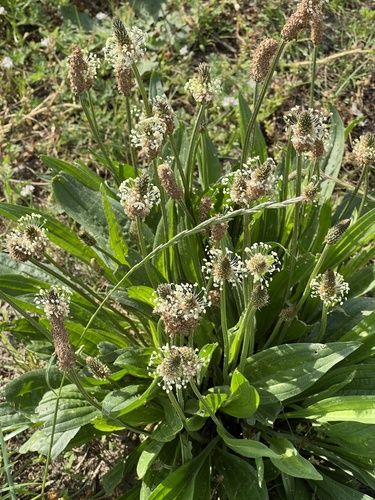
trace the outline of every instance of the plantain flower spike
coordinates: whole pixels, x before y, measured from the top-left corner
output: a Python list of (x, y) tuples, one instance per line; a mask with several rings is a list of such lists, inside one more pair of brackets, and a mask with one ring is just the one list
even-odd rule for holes
[(251, 75), (253, 79), (257, 82), (261, 82), (265, 79), (271, 63), (272, 58), (275, 54), (277, 50), (278, 46), (278, 42), (271, 38), (267, 38), (261, 42), (255, 51), (253, 57), (251, 69)]

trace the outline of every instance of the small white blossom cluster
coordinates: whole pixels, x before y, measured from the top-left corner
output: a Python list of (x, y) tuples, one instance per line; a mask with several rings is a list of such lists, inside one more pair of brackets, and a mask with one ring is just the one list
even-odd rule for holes
[(224, 191), (229, 197), (231, 202), (242, 207), (249, 207), (255, 201), (264, 196), (270, 196), (274, 193), (277, 179), (275, 174), (276, 170), (276, 164), (272, 158), (268, 158), (265, 162), (261, 163), (259, 156), (251, 159), (238, 170), (225, 177), (222, 182), (225, 187)]
[(120, 202), (124, 209), (125, 214), (132, 220), (136, 220), (138, 218), (143, 221), (150, 212), (153, 206), (160, 202), (160, 193), (157, 187), (150, 183), (149, 177), (145, 174), (144, 174), (134, 179), (130, 178), (122, 182), (119, 187)]
[(268, 286), (271, 279), (271, 275), (275, 272), (280, 270), (280, 262), (276, 252), (272, 251), (272, 247), (269, 245), (261, 242), (259, 243), (255, 243), (250, 247), (245, 247), (245, 252), (247, 257), (245, 261), (246, 268), (248, 272), (253, 278), (254, 282), (259, 282), (261, 286)]
[(142, 115), (132, 132), (131, 139), (132, 144), (141, 150), (140, 155), (149, 161), (157, 157), (162, 147), (167, 130), (167, 126), (165, 120), (158, 114), (148, 117)]
[(224, 283), (228, 282), (235, 286), (243, 280), (246, 270), (243, 262), (239, 256), (227, 248), (223, 250), (216, 248), (207, 249), (208, 258), (204, 258), (203, 261), (202, 271), (208, 279), (212, 278), (214, 287), (222, 289)]
[(370, 133), (366, 133), (354, 141), (353, 149), (352, 154), (356, 164), (362, 168), (369, 166), (375, 165), (375, 135)]
[(209, 67), (206, 63), (202, 63), (198, 66), (197, 73), (185, 84), (185, 90), (189, 92), (193, 97), (196, 102), (200, 104), (211, 104), (215, 98), (219, 93), (221, 89), (220, 79), (212, 79), (210, 73)]
[(161, 377), (162, 381), (157, 384), (168, 393), (172, 391), (174, 387), (178, 389), (185, 388), (190, 380), (198, 376), (203, 364), (202, 360), (197, 355), (198, 350), (185, 346), (181, 347), (164, 345), (151, 355), (150, 361), (148, 367), (148, 371), (149, 375), (155, 378)]
[(314, 15), (321, 12), (323, 8), (323, 4), (328, 2), (326, 1), (328, 0), (307, 0), (307, 12), (312, 15)]
[(328, 124), (331, 114), (327, 114), (322, 111), (311, 109), (305, 109), (299, 106), (295, 106), (285, 117), (286, 123), (291, 127), (292, 133), (292, 143), (295, 149), (299, 154), (304, 153), (309, 153), (314, 157), (319, 157), (323, 156), (325, 151), (324, 144), (328, 137), (329, 133)]
[(49, 289), (41, 289), (39, 293), (35, 299), (35, 303), (43, 306), (46, 317), (50, 320), (59, 319), (57, 320), (62, 320), (68, 317), (70, 310), (70, 302), (71, 294), (70, 290), (65, 287), (60, 287), (54, 286)]
[(23, 197), (27, 197), (32, 195), (35, 189), (34, 185), (28, 184), (24, 186), (23, 186), (20, 192), (20, 196)]
[(317, 276), (311, 283), (311, 297), (319, 297), (326, 306), (326, 307), (331, 308), (338, 304), (342, 305), (349, 291), (349, 286), (347, 282), (345, 282), (343, 276), (338, 273), (328, 269), (326, 272)]
[(120, 67), (125, 67), (129, 68), (143, 57), (145, 50), (144, 46), (145, 40), (145, 33), (137, 27), (126, 29), (121, 21), (117, 20), (117, 26), (115, 20), (114, 27), (114, 35), (108, 38), (104, 50), (105, 59), (116, 69)]
[(6, 238), (6, 246), (10, 256), (13, 260), (23, 262), (28, 260), (31, 258), (36, 258), (38, 259), (42, 257), (47, 245), (47, 239), (46, 230), (44, 227), (45, 221), (40, 214), (31, 213), (20, 218), (16, 227)]
[(12, 68), (14, 64), (12, 58), (8, 56), (5, 56), (1, 61), (0, 63), (1, 67), (5, 69), (9, 69)]
[(191, 284), (187, 283), (175, 284), (163, 284), (159, 286), (157, 292), (156, 305), (154, 312), (160, 315), (164, 322), (166, 333), (170, 335), (181, 334), (186, 335), (190, 335), (199, 323), (202, 316), (210, 304), (205, 289), (199, 289), (197, 284)]

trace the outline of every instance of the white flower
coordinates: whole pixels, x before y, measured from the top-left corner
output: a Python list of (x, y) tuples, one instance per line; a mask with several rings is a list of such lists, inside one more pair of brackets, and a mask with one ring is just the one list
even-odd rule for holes
[(121, 20), (117, 19), (113, 23), (114, 29), (114, 35), (107, 39), (106, 45), (104, 49), (105, 59), (111, 63), (115, 69), (119, 67), (129, 67), (143, 57), (145, 51), (144, 46), (146, 36), (143, 31), (136, 27), (126, 29)]
[(247, 256), (245, 263), (247, 270), (252, 276), (255, 283), (258, 282), (262, 285), (268, 286), (271, 279), (270, 275), (279, 270), (280, 266), (280, 262), (275, 251), (271, 251), (271, 246), (262, 242), (258, 243), (254, 243), (251, 247), (245, 247), (245, 252)]
[(52, 41), (51, 37), (47, 37), (43, 38), (40, 42), (40, 46), (43, 47), (47, 48), (51, 45)]
[(213, 278), (213, 287), (221, 288), (225, 282), (228, 282), (235, 286), (242, 280), (246, 274), (246, 269), (240, 257), (227, 248), (223, 250), (216, 248), (207, 249), (208, 259), (204, 258), (203, 261), (202, 271), (208, 279)]
[(5, 56), (1, 61), (0, 66), (5, 69), (9, 69), (13, 67), (13, 61), (9, 56)]
[(349, 291), (349, 285), (344, 280), (343, 276), (329, 269), (324, 273), (319, 275), (311, 282), (311, 297), (319, 297), (326, 306), (326, 307), (331, 308), (338, 304), (342, 305)]
[(181, 56), (185, 56), (189, 53), (189, 49), (187, 45), (183, 46), (179, 51), (179, 53)]
[(170, 335), (181, 334), (189, 336), (198, 325), (200, 320), (206, 309), (206, 307), (210, 305), (204, 288), (199, 289), (197, 284), (192, 285), (187, 283), (175, 284), (160, 284), (157, 291), (156, 305), (154, 312), (160, 315), (164, 322), (166, 333)]
[(26, 185), (21, 189), (20, 194), (21, 197), (27, 197), (32, 195), (35, 189), (35, 188), (33, 185), (29, 184), (27, 185)]
[(99, 21), (103, 20), (109, 17), (108, 16), (107, 14), (103, 12), (100, 12), (96, 14), (95, 18)]
[(265, 196), (271, 196), (274, 192), (276, 184), (276, 178), (275, 174), (276, 168), (276, 164), (272, 158), (268, 158), (262, 164), (258, 156), (251, 159), (239, 169), (225, 177), (222, 182), (225, 186), (224, 192), (229, 196), (231, 202), (243, 207), (249, 207), (255, 201)]
[(160, 193), (157, 187), (150, 183), (149, 177), (145, 174), (144, 174), (134, 179), (128, 179), (122, 182), (119, 187), (120, 202), (124, 209), (125, 214), (132, 220), (140, 219), (145, 220), (146, 216), (151, 212), (152, 207), (160, 201)]
[(7, 12), (5, 8), (6, 7), (0, 6), (0, 7), (0, 15), (6, 15), (7, 13)]
[(48, 320), (52, 320), (56, 318), (60, 318), (64, 319), (68, 317), (70, 310), (70, 304), (71, 292), (68, 288), (64, 287), (53, 286), (49, 289), (41, 289), (39, 293), (35, 299), (35, 303), (39, 305), (43, 305), (45, 314)]
[(174, 386), (178, 389), (186, 387), (189, 381), (198, 375), (203, 365), (202, 361), (197, 354), (198, 350), (185, 346), (181, 347), (164, 345), (152, 354), (150, 360), (148, 367), (148, 371), (149, 375), (155, 378), (162, 377), (162, 382), (158, 384), (168, 393), (172, 391)]
[(304, 153), (309, 153), (314, 156), (319, 157), (324, 155), (324, 143), (328, 137), (328, 124), (330, 115), (318, 110), (312, 109), (305, 109), (299, 106), (295, 106), (285, 117), (286, 123), (291, 127), (292, 133), (292, 143), (295, 149), (299, 154)]
[(237, 106), (239, 101), (237, 100), (239, 99), (232, 96), (225, 96), (222, 101), (222, 106), (225, 107)]
[(220, 92), (221, 88), (219, 79), (212, 79), (210, 73), (209, 67), (206, 63), (202, 63), (198, 66), (197, 73), (185, 84), (185, 90), (190, 92), (196, 102), (202, 104), (211, 104), (216, 96)]
[(159, 114), (148, 117), (142, 115), (132, 132), (131, 141), (134, 146), (140, 148), (142, 153), (146, 160), (153, 160), (159, 153), (163, 144), (167, 129), (166, 121)]

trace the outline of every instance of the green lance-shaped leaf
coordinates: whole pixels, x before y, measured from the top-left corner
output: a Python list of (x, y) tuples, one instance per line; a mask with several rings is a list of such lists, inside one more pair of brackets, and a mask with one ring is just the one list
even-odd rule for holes
[[(323, 172), (331, 177), (336, 178), (338, 175), (341, 167), (345, 146), (345, 134), (344, 125), (336, 108), (332, 107), (332, 124), (331, 143), (331, 147), (326, 161), (322, 168)], [(322, 183), (321, 192), (321, 201), (323, 202), (329, 200), (335, 188), (335, 181), (328, 179)]]
[(275, 438), (270, 440), (271, 449), (276, 452), (279, 456), (278, 458), (270, 457), (271, 461), (278, 469), (284, 473), (294, 477), (316, 480), (321, 480), (322, 476), (321, 475), (310, 462), (301, 456), (291, 442), (284, 438)]
[(375, 396), (365, 396), (339, 396), (326, 399), (318, 402), (304, 409), (289, 413), (288, 416), (294, 418), (302, 417), (314, 420), (318, 422), (348, 421), (353, 422), (357, 422), (365, 424), (375, 424)]
[(332, 367), (358, 348), (360, 344), (349, 342), (338, 342), (327, 344), (287, 344), (273, 347), (248, 358), (244, 371), (244, 375), (261, 393), (261, 403), (270, 403), (276, 399), (283, 401), (297, 395), (312, 385)]
[(234, 438), (222, 427), (217, 428), (218, 433), (222, 438), (226, 445), (231, 449), (242, 456), (249, 458), (256, 458), (263, 457), (276, 458), (278, 457), (277, 453), (272, 450), (262, 443), (261, 442), (249, 439), (240, 439)]

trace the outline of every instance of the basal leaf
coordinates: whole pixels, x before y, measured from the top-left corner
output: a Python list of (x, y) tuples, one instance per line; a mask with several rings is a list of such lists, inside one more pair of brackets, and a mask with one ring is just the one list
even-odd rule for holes
[(284, 438), (272, 438), (270, 442), (272, 450), (279, 455), (277, 458), (271, 457), (271, 462), (280, 470), (284, 473), (296, 477), (315, 480), (321, 480), (322, 476), (321, 475), (310, 462), (301, 456), (291, 442)]
[(365, 396), (341, 396), (329, 398), (318, 402), (302, 410), (298, 410), (289, 414), (290, 417), (296, 418), (302, 417), (314, 420), (318, 422), (346, 421), (357, 422), (365, 424), (375, 424), (375, 396)]
[(312, 385), (332, 367), (358, 348), (360, 344), (348, 342), (339, 342), (328, 344), (286, 344), (273, 347), (248, 358), (244, 373), (247, 378), (261, 393), (261, 403), (267, 403), (272, 402), (276, 399), (282, 401), (297, 395)]

